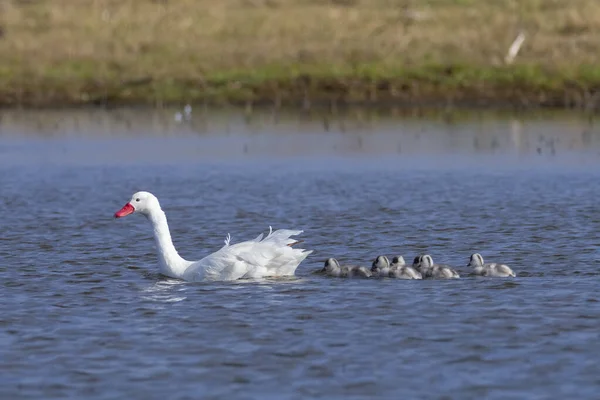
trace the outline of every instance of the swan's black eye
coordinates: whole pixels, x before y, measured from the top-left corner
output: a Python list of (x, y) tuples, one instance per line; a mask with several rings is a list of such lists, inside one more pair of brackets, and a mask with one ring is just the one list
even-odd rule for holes
[(140, 201), (140, 198), (136, 198), (135, 201), (138, 202)]

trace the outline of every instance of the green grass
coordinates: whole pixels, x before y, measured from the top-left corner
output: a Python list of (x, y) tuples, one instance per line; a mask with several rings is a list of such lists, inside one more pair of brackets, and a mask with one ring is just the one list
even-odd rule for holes
[[(421, 0), (224, 0), (217, 2), (206, 0), (40, 0), (34, 1), (0, 0), (0, 31), (0, 106), (63, 106), (89, 104), (138, 104), (161, 105), (189, 102), (229, 103), (278, 103), (287, 104), (343, 102), (372, 103), (513, 104), (519, 106), (581, 106), (600, 86), (600, 2), (589, 0)], [(528, 35), (515, 63), (507, 66), (503, 60), (508, 48), (521, 29)]]

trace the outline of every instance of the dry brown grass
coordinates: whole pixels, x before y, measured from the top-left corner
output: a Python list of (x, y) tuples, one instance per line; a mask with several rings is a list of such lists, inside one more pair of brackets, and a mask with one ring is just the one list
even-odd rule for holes
[[(570, 76), (581, 67), (598, 65), (600, 51), (600, 2), (593, 0), (320, 0), (0, 0), (0, 79), (5, 103), (44, 103), (52, 99), (73, 102), (85, 102), (98, 96), (154, 101), (190, 100), (212, 93), (210, 87), (227, 87), (219, 93), (225, 97), (234, 97), (250, 86), (256, 95), (256, 86), (308, 76), (312, 81), (352, 78), (368, 75), (370, 79), (395, 79), (407, 74), (414, 80), (431, 67), (436, 74), (446, 66), (462, 66), (464, 74), (459, 86), (469, 86), (468, 76), (479, 76), (477, 85), (499, 73), (503, 81), (510, 80), (503, 59), (510, 44), (522, 28), (528, 36), (513, 69), (537, 67), (536, 71), (547, 71), (555, 79), (563, 73)], [(470, 69), (488, 71), (484, 73), (464, 72)], [(552, 85), (544, 78), (544, 86)]]

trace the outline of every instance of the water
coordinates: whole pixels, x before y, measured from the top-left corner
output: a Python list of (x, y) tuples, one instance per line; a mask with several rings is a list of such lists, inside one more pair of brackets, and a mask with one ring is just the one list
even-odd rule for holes
[[(3, 112), (0, 130), (0, 291), (0, 398), (190, 399), (195, 398), (285, 399), (316, 398), (595, 398), (600, 387), (599, 331), (600, 131), (578, 116), (519, 118), (475, 114), (454, 123), (435, 118), (383, 117), (367, 119), (350, 115), (326, 122), (314, 116), (287, 116), (205, 113), (178, 124), (171, 111), (118, 110), (117, 111)], [(159, 276), (149, 223), (137, 215), (114, 221), (113, 214), (140, 188), (157, 194), (168, 216), (175, 243), (182, 256), (195, 260), (220, 248), (228, 231), (235, 241), (249, 239), (272, 227), (304, 229), (304, 247), (316, 250), (297, 270), (297, 278), (248, 282), (186, 283)], [(326, 256), (367, 265), (379, 254), (404, 255), (407, 260), (422, 252), (431, 253), (435, 261), (455, 265), (464, 279), (452, 281), (344, 280), (315, 275)], [(519, 276), (513, 280), (472, 278), (465, 267), (471, 252), (480, 251), (486, 260), (509, 263)]]

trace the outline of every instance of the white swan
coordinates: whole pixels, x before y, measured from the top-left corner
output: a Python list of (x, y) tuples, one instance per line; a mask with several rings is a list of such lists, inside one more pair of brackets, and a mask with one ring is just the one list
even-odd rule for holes
[(263, 234), (252, 240), (231, 244), (229, 233), (222, 248), (198, 261), (187, 261), (180, 256), (174, 247), (169, 230), (166, 216), (160, 206), (158, 199), (151, 193), (142, 191), (134, 194), (129, 202), (120, 210), (115, 213), (115, 218), (120, 218), (136, 212), (141, 213), (151, 222), (157, 247), (160, 270), (163, 275), (188, 281), (215, 280), (234, 280), (242, 278), (259, 278), (269, 276), (292, 276), (298, 266), (312, 251), (301, 250), (290, 247), (299, 242), (289, 237), (301, 234), (301, 230), (283, 230), (271, 231), (263, 240)]
[(516, 275), (513, 271), (509, 266), (503, 264), (493, 263), (484, 263), (482, 256), (478, 253), (476, 253), (471, 255), (469, 263), (466, 267), (473, 267), (474, 274), (479, 276), (490, 277), (516, 277)]

